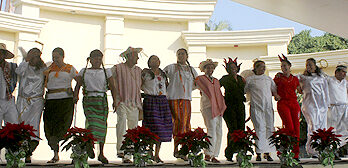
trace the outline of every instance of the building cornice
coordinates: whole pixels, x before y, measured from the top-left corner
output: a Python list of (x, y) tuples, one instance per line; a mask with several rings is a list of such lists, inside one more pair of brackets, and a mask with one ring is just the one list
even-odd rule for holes
[[(348, 48), (343, 50), (328, 51), (322, 52), (313, 53), (297, 54), (289, 55), (287, 56), (289, 60), (292, 64), (292, 69), (304, 69), (306, 60), (309, 58), (313, 58), (317, 61), (317, 65), (320, 66), (320, 60), (326, 60), (328, 64), (328, 67), (336, 67), (339, 62), (347, 61), (348, 59)], [(279, 58), (276, 56), (263, 56), (259, 58), (267, 63), (267, 69), (272, 70), (278, 70), (280, 69), (280, 65)], [(322, 62), (325, 63), (325, 62), (326, 61)]]
[(80, 14), (105, 15), (118, 15), (122, 16), (126, 18), (135, 18), (161, 20), (172, 20), (170, 19), (179, 20), (208, 20), (212, 14), (217, 0), (146, 0), (13, 0), (15, 6), (16, 6), (22, 3), (25, 3), (38, 6), (42, 9), (54, 10), (59, 11), (66, 12), (70, 12)]
[(288, 45), (294, 34), (294, 28), (277, 28), (275, 29), (254, 30), (236, 31), (214, 31), (196, 32), (192, 32), (186, 31), (182, 32), (182, 36), (185, 42), (189, 46), (195, 45), (216, 46), (220, 46), (239, 45), (243, 46), (244, 45), (258, 45), (274, 43), (287, 43)]
[(43, 27), (43, 26), (49, 21), (45, 19), (31, 18), (27, 17), (17, 14), (10, 13), (6, 12), (0, 11), (0, 30), (3, 30), (13, 32), (27, 32), (36, 34), (40, 33), (40, 32)]

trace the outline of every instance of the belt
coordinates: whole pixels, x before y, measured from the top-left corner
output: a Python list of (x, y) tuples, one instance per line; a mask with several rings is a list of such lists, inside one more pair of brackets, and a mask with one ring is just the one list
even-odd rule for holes
[(48, 89), (47, 95), (48, 94), (50, 94), (63, 92), (72, 93), (72, 88), (62, 88), (58, 89)]

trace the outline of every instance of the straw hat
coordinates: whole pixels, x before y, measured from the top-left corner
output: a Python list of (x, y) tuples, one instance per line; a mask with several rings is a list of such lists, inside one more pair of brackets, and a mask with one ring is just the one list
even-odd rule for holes
[(3, 53), (4, 53), (4, 59), (12, 59), (14, 56), (15, 55), (6, 49), (6, 45), (4, 43), (0, 43), (0, 52)]
[(120, 57), (127, 58), (127, 55), (132, 53), (134, 53), (132, 52), (139, 53), (144, 49), (140, 48), (134, 48), (130, 46), (129, 45), (128, 49), (120, 54)]
[(214, 62), (210, 59), (205, 60), (207, 61), (203, 61), (199, 64), (199, 68), (203, 73), (204, 71), (204, 69), (206, 65), (213, 65), (215, 69), (218, 65), (218, 62)]

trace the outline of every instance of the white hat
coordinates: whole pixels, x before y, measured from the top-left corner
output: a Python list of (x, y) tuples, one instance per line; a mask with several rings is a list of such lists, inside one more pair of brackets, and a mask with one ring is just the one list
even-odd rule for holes
[(202, 61), (199, 65), (199, 69), (203, 72), (204, 72), (205, 66), (208, 65), (213, 65), (215, 69), (218, 65), (218, 62), (214, 62), (210, 59), (205, 60), (207, 61)]
[(14, 56), (15, 55), (6, 49), (6, 45), (4, 43), (0, 43), (0, 50), (3, 54), (4, 52), (4, 59), (12, 59)]

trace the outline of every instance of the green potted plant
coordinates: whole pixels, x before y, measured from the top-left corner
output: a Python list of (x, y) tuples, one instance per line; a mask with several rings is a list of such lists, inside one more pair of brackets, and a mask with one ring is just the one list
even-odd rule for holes
[(66, 144), (67, 145), (63, 146), (62, 151), (64, 150), (68, 151), (71, 147), (72, 149), (72, 153), (70, 157), (71, 158), (73, 159), (74, 167), (77, 168), (81, 168), (81, 167), (85, 168), (89, 168), (88, 161), (87, 163), (88, 157), (88, 152), (92, 150), (93, 153), (94, 143), (96, 140), (90, 130), (76, 127), (69, 129), (63, 139), (62, 145)]
[(197, 128), (189, 131), (185, 133), (179, 134), (177, 136), (178, 140), (178, 144), (182, 146), (181, 147), (179, 151), (179, 154), (183, 156), (188, 156), (189, 164), (193, 167), (201, 167), (199, 166), (205, 167), (206, 164), (203, 158), (203, 154), (202, 150), (205, 149), (209, 149), (210, 142), (207, 133), (205, 133), (203, 129), (199, 127)]
[[(239, 151), (237, 155), (237, 159), (239, 166), (240, 167), (244, 168), (249, 167), (253, 167), (253, 165), (250, 161), (252, 157), (252, 156), (254, 153), (253, 146), (256, 147), (255, 140), (259, 139), (258, 138), (255, 132), (248, 127), (247, 126), (247, 131), (241, 130), (235, 130), (231, 135), (231, 140), (235, 143), (236, 149), (237, 150)], [(250, 152), (252, 155), (247, 155), (247, 152)]]
[(5, 158), (7, 162), (7, 167), (10, 168), (20, 168), (25, 166), (24, 158), (25, 158), (30, 149), (29, 144), (31, 140), (31, 138), (38, 138), (34, 133), (34, 131), (33, 126), (27, 125), (25, 125), (23, 121), (22, 123), (18, 124), (14, 124), (8, 123), (1, 129), (0, 130), (0, 150), (4, 147), (7, 151), (5, 155)]
[(125, 150), (125, 154), (129, 154), (133, 155), (133, 162), (135, 166), (141, 167), (145, 167), (147, 163), (148, 164), (151, 164), (153, 159), (152, 157), (153, 145), (159, 142), (159, 138), (156, 134), (152, 133), (149, 129), (143, 126), (139, 126), (133, 129), (128, 129), (126, 134), (124, 136), (125, 138), (121, 147), (121, 150)]

